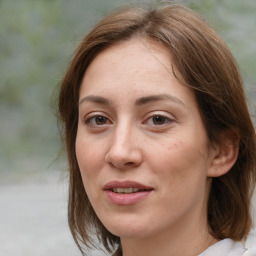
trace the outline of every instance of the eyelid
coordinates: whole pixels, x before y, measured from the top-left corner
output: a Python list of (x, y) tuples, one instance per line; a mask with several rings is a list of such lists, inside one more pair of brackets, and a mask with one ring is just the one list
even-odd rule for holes
[(145, 120), (151, 117), (159, 115), (160, 116), (162, 116), (171, 120), (176, 120), (176, 117), (172, 114), (168, 112), (164, 111), (150, 111), (152, 112), (147, 113), (144, 118), (144, 120)]
[(90, 124), (90, 121), (94, 118), (100, 117), (100, 116), (105, 118), (109, 121), (108, 122), (107, 124), (99, 125), (90, 125), (92, 126), (100, 126), (98, 127), (106, 125), (113, 123), (112, 122), (110, 118), (106, 113), (102, 112), (91, 112), (87, 114), (83, 117), (83, 122), (84, 124), (89, 126)]
[(146, 125), (147, 122), (151, 119), (156, 116), (162, 116), (162, 117), (167, 119), (168, 121), (169, 119), (169, 122), (162, 124), (159, 125), (155, 124), (150, 124), (151, 127), (153, 127), (153, 126), (157, 128), (160, 128), (166, 126), (170, 126), (174, 121), (175, 123), (176, 119), (172, 114), (164, 112), (165, 111), (153, 111), (149, 113), (148, 113), (143, 120), (142, 124), (145, 125)]

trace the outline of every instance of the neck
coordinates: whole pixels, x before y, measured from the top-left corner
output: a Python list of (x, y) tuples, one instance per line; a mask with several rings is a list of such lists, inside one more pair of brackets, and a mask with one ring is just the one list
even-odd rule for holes
[(151, 256), (155, 255), (162, 256), (194, 256), (198, 255), (211, 245), (218, 241), (209, 234), (209, 232), (206, 220), (204, 225), (198, 225), (198, 222), (190, 223), (185, 223), (185, 225), (177, 227), (172, 230), (168, 230), (164, 232), (157, 236), (138, 238), (135, 239), (131, 238), (121, 238), (121, 242), (123, 254), (123, 256)]

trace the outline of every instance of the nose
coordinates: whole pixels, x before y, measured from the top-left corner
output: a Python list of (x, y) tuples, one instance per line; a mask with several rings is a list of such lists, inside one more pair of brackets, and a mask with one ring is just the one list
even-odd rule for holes
[(108, 151), (105, 157), (105, 161), (115, 167), (119, 169), (126, 169), (133, 168), (139, 166), (142, 162), (142, 153), (141, 148), (139, 144), (138, 135), (136, 137), (134, 130), (126, 126), (122, 126), (124, 127), (117, 127), (113, 135), (112, 141)]

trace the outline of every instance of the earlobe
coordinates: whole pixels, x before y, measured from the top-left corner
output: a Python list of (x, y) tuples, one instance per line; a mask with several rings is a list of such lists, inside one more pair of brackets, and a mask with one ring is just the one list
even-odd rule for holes
[(235, 131), (233, 130), (225, 130), (221, 135), (221, 139), (216, 149), (215, 150), (215, 154), (213, 157), (211, 166), (208, 171), (208, 177), (217, 177), (221, 176), (225, 174), (232, 168), (236, 161), (238, 157), (239, 149), (239, 137)]

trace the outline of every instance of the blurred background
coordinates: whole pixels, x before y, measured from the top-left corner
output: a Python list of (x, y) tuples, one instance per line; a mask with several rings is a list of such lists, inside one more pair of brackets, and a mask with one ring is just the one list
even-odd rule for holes
[[(65, 175), (65, 158), (60, 154), (61, 144), (58, 133), (55, 108), (58, 86), (72, 57), (72, 54), (84, 36), (99, 19), (118, 6), (143, 1), (113, 0), (0, 0), (0, 159), (0, 241), (6, 240), (5, 244), (0, 250), (1, 255), (56, 255), (80, 255), (75, 249), (66, 224), (66, 207), (67, 191)], [(176, 2), (185, 4), (200, 12), (215, 29), (228, 45), (236, 58), (239, 65), (244, 79), (249, 108), (255, 120), (256, 104), (256, 0), (185, 0)], [(5, 254), (1, 254), (1, 250), (5, 250)]]

